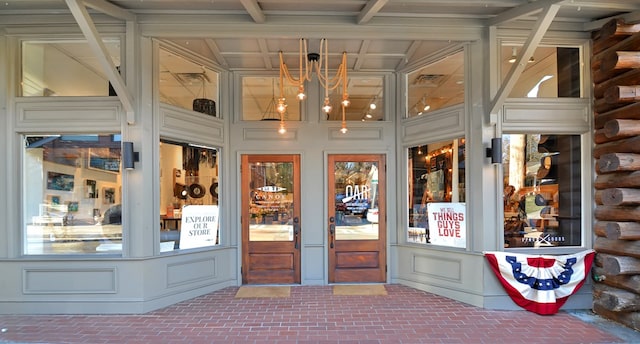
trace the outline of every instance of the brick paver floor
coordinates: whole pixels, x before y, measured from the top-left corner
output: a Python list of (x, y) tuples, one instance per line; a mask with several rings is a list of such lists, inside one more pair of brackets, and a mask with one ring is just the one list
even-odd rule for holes
[(292, 286), (290, 296), (282, 298), (234, 298), (239, 287), (231, 287), (142, 315), (0, 315), (0, 342), (11, 343), (193, 343), (449, 343), (525, 344), (632, 343), (564, 311), (551, 316), (542, 316), (526, 311), (496, 311), (483, 309), (401, 285), (386, 285), (388, 296), (334, 296), (330, 286)]

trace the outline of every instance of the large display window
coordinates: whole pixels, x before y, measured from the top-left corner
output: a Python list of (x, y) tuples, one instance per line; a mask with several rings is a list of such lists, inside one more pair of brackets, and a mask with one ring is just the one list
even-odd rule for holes
[(464, 81), (465, 77), (464, 58), (464, 51), (460, 51), (453, 53), (408, 74), (407, 79), (407, 109), (406, 118), (428, 115), (438, 110), (464, 103), (464, 92), (465, 88)]
[[(25, 97), (38, 96), (116, 96), (115, 92), (111, 86), (99, 60), (91, 50), (86, 40), (34, 40), (22, 42), (21, 52), (22, 62), (20, 86), (21, 96)], [(118, 38), (112, 39), (103, 39), (104, 46), (114, 66), (121, 66), (121, 43)]]
[(409, 213), (408, 218), (408, 242), (415, 243), (460, 247), (466, 247), (465, 196), (465, 138), (438, 142), (408, 148)]
[(158, 89), (160, 102), (189, 110), (195, 111), (216, 117), (220, 116), (219, 111), (219, 74), (212, 69), (165, 48), (161, 47), (159, 50), (159, 78)]
[(580, 152), (581, 148), (579, 135), (515, 134), (507, 134), (503, 136), (504, 206), (504, 247), (509, 248), (537, 248), (561, 246), (582, 246), (581, 205), (581, 167)]
[(120, 135), (108, 134), (87, 134), (83, 135), (37, 135), (24, 137), (24, 184), (23, 188), (24, 210), (24, 222), (23, 251), (25, 255), (102, 254), (118, 254), (122, 253), (121, 160), (121, 144)]
[[(578, 98), (585, 95), (582, 88), (581, 55), (580, 48), (572, 47), (540, 46), (535, 49), (533, 54), (525, 63), (525, 67), (517, 82), (509, 94), (509, 98), (554, 98), (569, 97)], [(522, 51), (523, 46), (515, 44), (503, 44), (500, 49), (501, 59), (501, 76), (504, 81)]]
[(181, 249), (213, 246), (219, 244), (219, 168), (219, 150), (211, 147), (163, 139), (160, 144), (160, 252), (166, 252)]

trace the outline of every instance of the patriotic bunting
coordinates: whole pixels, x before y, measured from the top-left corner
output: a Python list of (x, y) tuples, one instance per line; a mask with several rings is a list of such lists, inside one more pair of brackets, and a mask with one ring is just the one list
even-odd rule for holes
[(575, 254), (554, 256), (550, 255), (532, 255), (502, 252), (483, 252), (486, 258), (504, 288), (515, 303), (526, 310), (543, 315), (556, 314), (571, 295), (578, 291), (583, 284), (590, 271), (595, 254), (594, 250), (587, 250)]

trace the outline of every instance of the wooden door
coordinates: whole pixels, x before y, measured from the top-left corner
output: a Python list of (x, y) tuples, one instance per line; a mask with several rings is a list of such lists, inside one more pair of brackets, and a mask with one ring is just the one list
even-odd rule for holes
[(329, 283), (360, 282), (386, 282), (386, 234), (385, 173), (386, 167), (384, 155), (328, 155), (328, 197)]
[(242, 278), (244, 284), (285, 284), (300, 283), (300, 244), (301, 240), (300, 215), (300, 155), (242, 155), (242, 250)]

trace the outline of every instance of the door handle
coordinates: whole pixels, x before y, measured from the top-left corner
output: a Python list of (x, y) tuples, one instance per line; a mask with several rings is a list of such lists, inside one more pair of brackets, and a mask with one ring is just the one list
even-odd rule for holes
[(329, 227), (330, 237), (330, 248), (334, 248), (335, 232), (335, 224), (331, 223)]
[(294, 223), (293, 227), (294, 237), (294, 249), (298, 249), (298, 235), (300, 232), (299, 218), (297, 217), (295, 217), (293, 221)]

